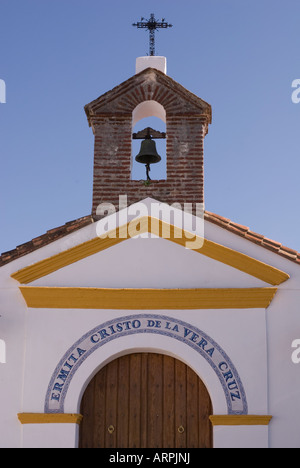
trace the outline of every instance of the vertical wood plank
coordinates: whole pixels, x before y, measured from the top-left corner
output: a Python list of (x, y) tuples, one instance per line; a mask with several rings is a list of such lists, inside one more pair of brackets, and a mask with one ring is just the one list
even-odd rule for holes
[(82, 398), (80, 412), (84, 417), (81, 423), (80, 427), (79, 448), (92, 448), (93, 444), (93, 438), (92, 436), (94, 424), (94, 386), (95, 382), (93, 378), (92, 380), (88, 385)]
[(129, 448), (140, 448), (141, 439), (141, 424), (140, 420), (141, 410), (141, 354), (132, 354), (130, 357), (130, 393), (129, 402), (130, 400), (129, 409)]
[(162, 448), (175, 448), (174, 428), (175, 430), (175, 362), (174, 358), (165, 355), (163, 358), (163, 439), (163, 443)]
[[(186, 416), (186, 368), (185, 364), (178, 360), (176, 360), (175, 367), (175, 448), (186, 448), (187, 419)], [(181, 434), (178, 430), (179, 427), (183, 427), (184, 430)]]
[(119, 359), (118, 377), (118, 386), (117, 421), (117, 448), (128, 448), (129, 441), (128, 437), (129, 431), (128, 427), (129, 421), (129, 397), (130, 393), (129, 384), (130, 383), (129, 376), (129, 372), (130, 356), (126, 355)]
[(105, 367), (98, 372), (94, 378), (94, 418), (93, 433), (90, 437), (94, 439), (93, 446), (95, 448), (101, 448), (105, 447), (105, 418), (106, 396), (106, 381), (107, 367)]
[(140, 374), (141, 381), (141, 413), (140, 417), (141, 431), (141, 448), (147, 448), (148, 432), (148, 357), (148, 353), (141, 353), (141, 376)]
[(186, 408), (187, 416), (187, 448), (199, 448), (199, 409), (198, 386), (199, 377), (187, 366), (187, 410)]
[(209, 416), (213, 414), (212, 411), (212, 406), (210, 397), (208, 392), (204, 384), (201, 379), (198, 380), (199, 392), (199, 444), (200, 448), (211, 448), (213, 445), (213, 435), (212, 426), (209, 420)]
[[(117, 421), (117, 387), (118, 367), (119, 361), (115, 360), (107, 365), (107, 371), (106, 394), (106, 412), (105, 443), (105, 448), (115, 448), (117, 444), (116, 443)], [(108, 430), (110, 426), (114, 426), (114, 431), (110, 434)]]
[(148, 435), (147, 448), (161, 448), (162, 444), (162, 413), (163, 409), (162, 388), (162, 355), (154, 354), (149, 354), (148, 359), (149, 359), (148, 364)]

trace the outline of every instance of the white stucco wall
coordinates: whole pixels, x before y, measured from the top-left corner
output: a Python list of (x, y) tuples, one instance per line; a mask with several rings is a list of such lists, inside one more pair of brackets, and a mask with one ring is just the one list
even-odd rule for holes
[[(299, 313), (299, 299), (300, 269), (296, 264), (212, 224), (206, 222), (205, 233), (207, 238), (254, 257), (289, 273), (291, 278), (280, 286), (269, 309), (225, 310), (182, 310), (141, 311), (172, 317), (195, 326), (211, 337), (227, 353), (237, 370), (246, 391), (249, 414), (269, 414), (274, 417), (269, 427), (215, 428), (215, 446), (242, 446), (248, 441), (249, 446), (300, 447), (300, 405), (298, 396), (300, 385), (300, 367), (291, 362), (291, 342), (300, 336)], [(43, 413), (47, 388), (55, 368), (68, 349), (86, 333), (110, 319), (130, 315), (128, 310), (77, 310), (28, 309), (15, 281), (9, 275), (26, 266), (96, 237), (95, 223), (7, 265), (0, 269), (0, 338), (6, 342), (6, 364), (0, 364), (1, 397), (0, 402), (0, 447), (40, 446), (76, 446), (77, 428), (73, 425), (20, 425), (16, 413), (29, 412)], [(265, 283), (237, 270), (181, 247), (165, 239), (131, 239), (33, 282), (37, 286), (150, 287), (162, 288), (191, 287), (264, 287)], [(214, 414), (226, 414), (227, 408), (223, 390), (216, 375), (206, 361), (187, 345), (162, 335), (136, 335), (132, 337), (122, 337), (98, 349), (87, 358), (74, 375), (65, 399), (65, 412), (75, 413), (79, 411), (80, 398), (89, 380), (96, 371), (114, 357), (134, 351), (149, 350), (170, 354), (190, 365), (205, 382), (212, 398)]]

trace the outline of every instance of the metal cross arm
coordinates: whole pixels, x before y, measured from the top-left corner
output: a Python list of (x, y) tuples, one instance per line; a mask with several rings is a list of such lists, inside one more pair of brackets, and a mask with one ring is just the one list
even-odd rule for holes
[(148, 29), (149, 31), (149, 41), (150, 45), (149, 49), (150, 53), (151, 56), (155, 55), (155, 30), (161, 29), (165, 29), (169, 27), (172, 27), (172, 24), (167, 23), (163, 17), (161, 21), (156, 20), (154, 14), (151, 14), (149, 20), (146, 19), (142, 17), (140, 22), (134, 23), (133, 24), (134, 27)]

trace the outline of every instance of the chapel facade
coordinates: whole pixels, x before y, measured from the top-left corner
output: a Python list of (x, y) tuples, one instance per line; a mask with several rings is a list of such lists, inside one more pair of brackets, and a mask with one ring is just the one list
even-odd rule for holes
[[(291, 346), (299, 327), (300, 275), (300, 254), (221, 216), (206, 211), (204, 205), (204, 140), (212, 120), (211, 106), (167, 75), (165, 57), (138, 57), (135, 75), (85, 106), (86, 116), (94, 136), (94, 169), (92, 211), (89, 215), (54, 229), (0, 256), (1, 357), (0, 447), (22, 448), (299, 448), (299, 402), (300, 374), (291, 358)], [(133, 128), (137, 122), (150, 117), (158, 117), (165, 123), (166, 153), (166, 177), (156, 180), (132, 180), (134, 157), (132, 152)], [(140, 135), (153, 138), (161, 133), (146, 129)]]

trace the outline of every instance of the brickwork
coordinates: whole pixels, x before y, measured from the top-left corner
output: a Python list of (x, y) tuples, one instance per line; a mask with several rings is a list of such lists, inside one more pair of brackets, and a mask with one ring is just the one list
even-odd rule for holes
[[(95, 136), (94, 158), (93, 204), (92, 213), (95, 218), (97, 206), (102, 203), (113, 203), (118, 209), (119, 195), (127, 195), (127, 200), (129, 205), (147, 197), (151, 197), (169, 204), (175, 203), (203, 203), (203, 143), (211, 118), (211, 109), (209, 105), (185, 89), (173, 80), (157, 70), (147, 69), (86, 106), (86, 112)], [(132, 153), (131, 149), (132, 135), (132, 112), (137, 105), (146, 100), (157, 100), (166, 110), (167, 156), (167, 180), (153, 180), (148, 186), (142, 181), (131, 180)]]

